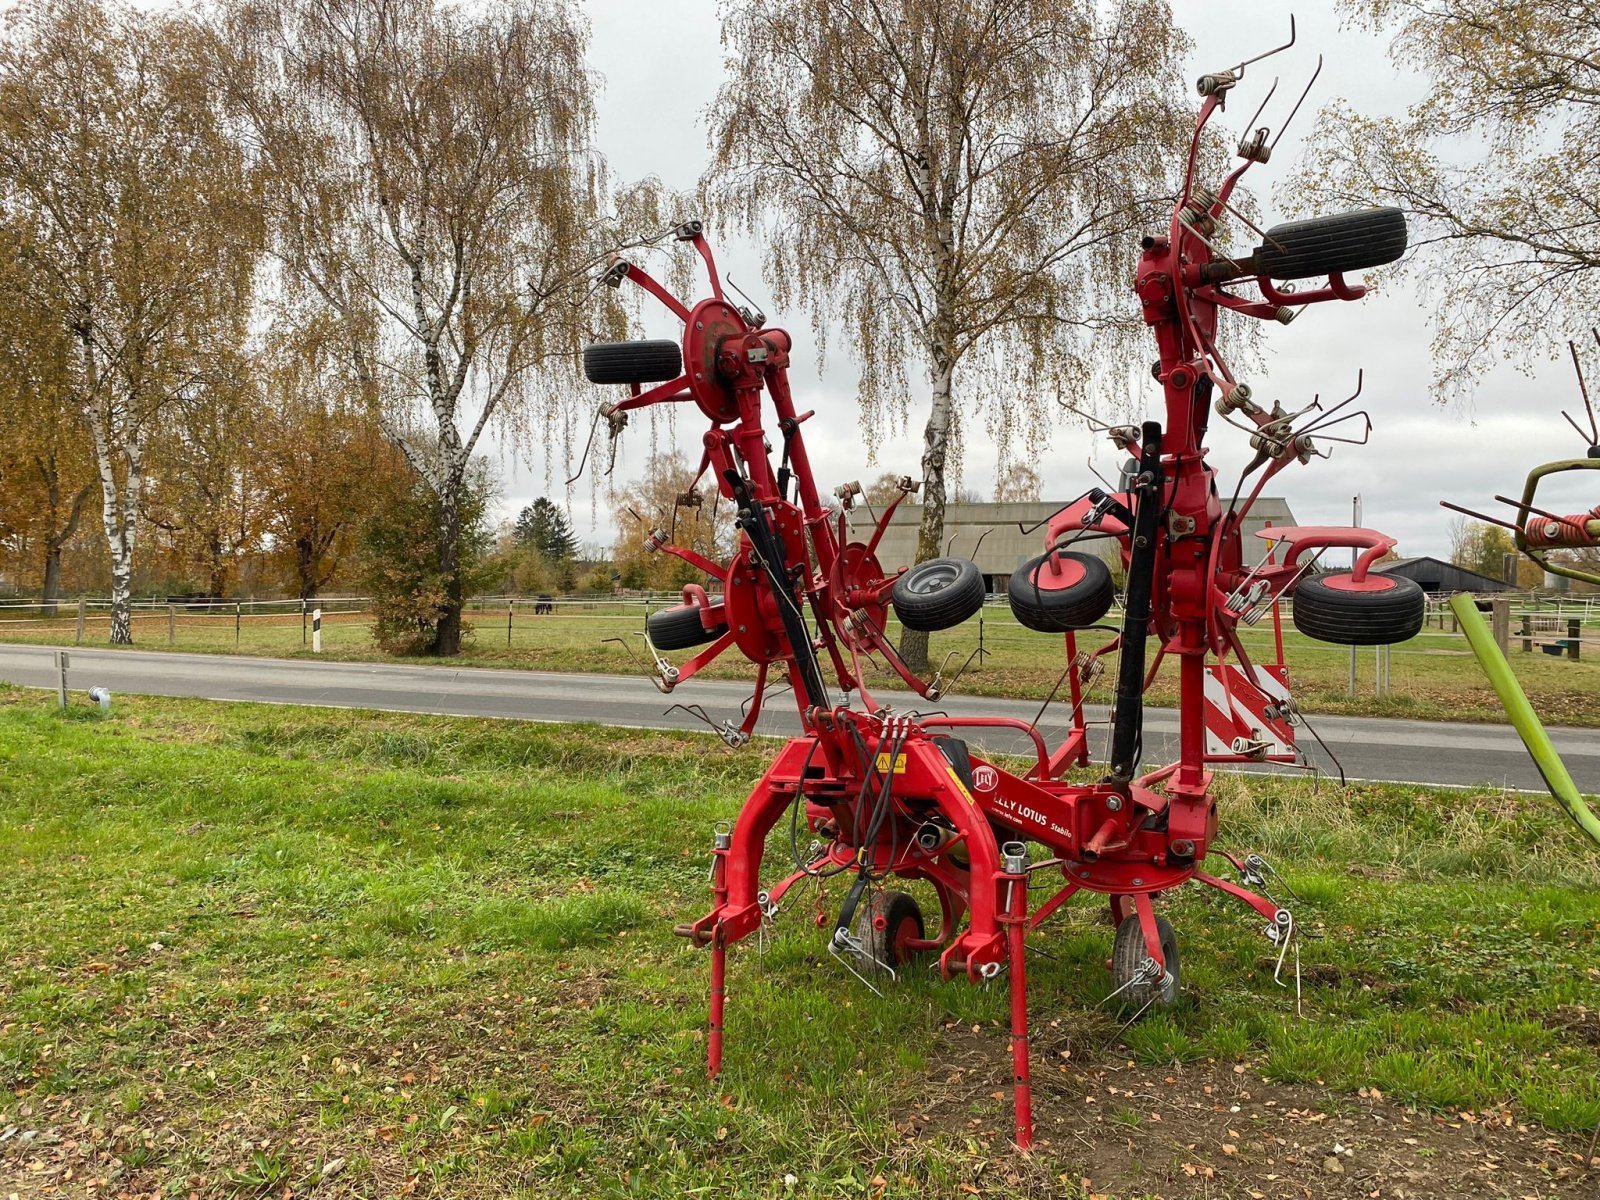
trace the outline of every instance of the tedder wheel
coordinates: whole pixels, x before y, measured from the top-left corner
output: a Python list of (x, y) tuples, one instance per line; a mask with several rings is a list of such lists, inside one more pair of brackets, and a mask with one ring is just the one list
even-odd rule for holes
[[(871, 903), (863, 907), (856, 920), (855, 933), (871, 960), (866, 966), (885, 965), (896, 969), (914, 956), (909, 942), (925, 937), (925, 928), (920, 908), (913, 896), (901, 891), (882, 891), (874, 894)], [(878, 928), (880, 916), (884, 927)]]
[(935, 558), (916, 564), (897, 579), (892, 590), (892, 603), (897, 616), (905, 627), (916, 631), (929, 632), (948, 629), (976, 615), (982, 606), (986, 595), (984, 578), (976, 564), (969, 559)]
[(1155, 919), (1158, 937), (1167, 972), (1165, 982), (1130, 982), (1141, 977), (1144, 966), (1149, 957), (1137, 912), (1133, 912), (1118, 925), (1115, 936), (1112, 960), (1113, 988), (1122, 990), (1117, 993), (1122, 1002), (1136, 1010), (1151, 1006), (1169, 1008), (1177, 1002), (1180, 984), (1180, 970), (1176, 934), (1166, 917), (1157, 915)]
[(681, 349), (676, 341), (661, 339), (588, 344), (583, 351), (583, 364), (586, 377), (595, 384), (639, 384), (672, 380), (682, 373)]
[[(1356, 585), (1349, 573), (1309, 576), (1301, 580), (1293, 591), (1293, 623), (1299, 631), (1317, 640), (1342, 645), (1384, 645), (1406, 641), (1420, 633), (1424, 620), (1425, 598), (1422, 588), (1410, 578), (1389, 574), (1368, 574), (1365, 584)], [(1384, 585), (1368, 591), (1372, 584)]]
[(1032, 558), (1017, 568), (1008, 581), (1008, 599), (1013, 612), (1020, 624), (1034, 631), (1055, 633), (1094, 626), (1112, 606), (1114, 590), (1109, 567), (1098, 556), (1067, 552), (1059, 554), (1055, 570), (1048, 562), (1049, 554)]
[(1374, 207), (1280, 224), (1267, 231), (1265, 240), (1253, 256), (1257, 273), (1272, 279), (1291, 280), (1354, 271), (1389, 263), (1402, 256), (1408, 243), (1404, 213), (1396, 207)]
[(692, 605), (680, 605), (648, 614), (645, 620), (650, 641), (658, 650), (680, 650), (712, 642), (728, 631), (724, 621), (708, 631), (702, 624), (699, 607)]
[(1119, 928), (1131, 916), (1135, 914), (1136, 910), (1132, 897), (1125, 894), (1112, 893), (1108, 895), (1111, 925), (1115, 928)]

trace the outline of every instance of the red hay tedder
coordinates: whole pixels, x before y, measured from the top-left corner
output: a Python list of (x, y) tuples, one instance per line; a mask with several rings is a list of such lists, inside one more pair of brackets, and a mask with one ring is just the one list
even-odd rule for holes
[[(677, 931), (712, 952), (708, 1068), (722, 1066), (728, 948), (774, 919), (784, 895), (801, 882), (840, 874), (851, 884), (829, 935), (829, 950), (864, 978), (934, 954), (942, 972), (985, 982), (1006, 973), (1010, 985), (1016, 1143), (1031, 1145), (1026, 936), (1080, 890), (1106, 894), (1117, 926), (1111, 963), (1115, 993), (1136, 1010), (1173, 1003), (1180, 987), (1176, 934), (1151, 899), (1192, 879), (1237, 897), (1262, 916), (1282, 967), (1296, 934), (1293, 916), (1268, 891), (1264, 862), (1217, 851), (1239, 875), (1236, 883), (1202, 869), (1218, 830), (1211, 764), (1296, 761), (1297, 715), (1282, 662), (1253, 664), (1236, 633), (1293, 590), (1295, 625), (1310, 636), (1347, 645), (1402, 641), (1421, 629), (1424, 596), (1413, 581), (1369, 571), (1394, 541), (1367, 528), (1276, 528), (1259, 556), (1246, 552), (1240, 524), (1268, 479), (1321, 453), (1311, 435), (1366, 414), (1313, 404), (1297, 413), (1260, 405), (1216, 347), (1219, 308), (1286, 324), (1307, 304), (1362, 296), (1344, 273), (1393, 261), (1406, 247), (1405, 219), (1397, 209), (1370, 209), (1276, 226), (1247, 257), (1222, 252), (1216, 236), (1232, 194), (1243, 173), (1272, 153), (1265, 128), (1249, 133), (1238, 148), (1242, 161), (1212, 192), (1197, 181), (1202, 132), (1244, 74), (1246, 64), (1199, 80), (1200, 108), (1182, 189), (1168, 228), (1144, 238), (1134, 286), (1158, 348), (1166, 420), (1104, 430), (1131, 457), (1122, 491), (1092, 489), (1049, 520), (1041, 553), (1012, 575), (1009, 601), (1021, 625), (1063, 639), (1074, 718), (1070, 734), (1053, 750), (1027, 721), (894, 712), (875, 701), (862, 672), (863, 659), (883, 660), (919, 695), (934, 701), (945, 684), (917, 678), (884, 635), (889, 606), (910, 629), (945, 630), (977, 614), (985, 593), (975, 564), (946, 557), (887, 574), (875, 554), (895, 506), (916, 488), (908, 478), (865, 542), (848, 538), (845, 513), (858, 489), (843, 487), (826, 503), (815, 482), (789, 380), (792, 338), (726, 297), (699, 221), (672, 231), (703, 258), (711, 295), (689, 306), (632, 263), (615, 262), (605, 281), (641, 286), (684, 322), (683, 340), (592, 344), (584, 354), (592, 382), (630, 385), (632, 396), (601, 410), (616, 431), (628, 411), (666, 402), (694, 402), (708, 420), (701, 466), (737, 511), (738, 548), (729, 564), (714, 563), (654, 531), (651, 543), (720, 581), (721, 590), (686, 587), (683, 605), (652, 614), (646, 626), (657, 687), (669, 692), (732, 646), (759, 667), (755, 693), (741, 721), (726, 720), (718, 731), (731, 746), (750, 739), (772, 665), (786, 670), (804, 731), (784, 745), (732, 824), (713, 836), (712, 911)], [(1181, 738), (1178, 762), (1140, 771), (1143, 694), (1166, 655), (1180, 659)], [(1096, 783), (1067, 783), (1065, 770), (1089, 763), (1080, 692), (1114, 650), (1118, 663), (1108, 769)], [(1247, 430), (1256, 454), (1225, 507), (1205, 455), (1211, 413)], [(1112, 578), (1101, 558), (1069, 548), (1088, 538), (1116, 538), (1128, 576), (1119, 628), (1104, 647), (1079, 654), (1075, 633), (1098, 625), (1113, 608)], [(1035, 760), (1019, 774), (982, 758), (961, 737), (969, 729), (1014, 729), (1032, 742)], [(787, 814), (795, 862), (785, 876), (763, 886), (760, 873), (767, 836)], [(935, 932), (909, 893), (886, 886), (891, 879), (926, 881), (940, 902)], [(1305, 573), (1329, 546), (1361, 551), (1348, 573)], [(681, 667), (660, 652), (699, 648)], [(1307, 291), (1288, 281), (1325, 279)]]

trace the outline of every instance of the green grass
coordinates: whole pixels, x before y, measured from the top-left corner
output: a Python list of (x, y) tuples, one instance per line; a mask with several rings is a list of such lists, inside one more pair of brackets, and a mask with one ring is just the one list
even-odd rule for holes
[[(1298, 703), (1308, 712), (1441, 720), (1504, 721), (1504, 712), (1462, 636), (1434, 626), (1391, 650), (1390, 689), (1382, 698), (1374, 695), (1375, 651), (1358, 649), (1356, 696), (1348, 693), (1349, 650), (1300, 636), (1285, 617), (1284, 645)], [(558, 606), (555, 616), (533, 617), (526, 605), (518, 610), (507, 645), (505, 610), (467, 612), (474, 630), (463, 655), (452, 665), (625, 673), (643, 671), (642, 607), (596, 601), (591, 604)], [(1021, 628), (1004, 604), (986, 606), (982, 622), (983, 656), (970, 662), (956, 686), (963, 693), (1043, 699), (1058, 684), (1065, 661), (1059, 640)], [(135, 616), (135, 640), (140, 648), (306, 658), (299, 613), (247, 616), (236, 635), (234, 616), (180, 613), (172, 642), (166, 613), (142, 611)], [(1521, 638), (1512, 636), (1510, 662), (1541, 718), (1548, 724), (1600, 727), (1600, 653), (1593, 646), (1580, 662), (1520, 651)], [(365, 613), (328, 614), (324, 620), (324, 658), (348, 661), (396, 661), (375, 646)], [(0, 621), (0, 641), (71, 643), (75, 627), (70, 616), (49, 621), (11, 617)], [(952, 676), (979, 646), (978, 620), (932, 636), (931, 658)], [(1241, 633), (1246, 650), (1258, 661), (1271, 661), (1275, 653), (1271, 617)], [(704, 673), (708, 678), (753, 679), (755, 670), (731, 651)], [(1165, 663), (1148, 698), (1156, 705), (1176, 705), (1176, 662)], [(1101, 675), (1089, 699), (1107, 702), (1115, 669)], [(868, 671), (876, 686), (903, 686), (887, 671)], [(86, 644), (104, 644), (104, 619), (87, 630)], [(1098, 645), (1107, 635), (1090, 632), (1081, 640), (1085, 649)], [(900, 628), (891, 616), (889, 634), (897, 642)]]
[[(337, 1161), (315, 1194), (598, 1196), (1061, 1195), (1078, 1181), (1070, 1138), (1023, 1161), (1006, 1149), (1007, 1106), (983, 1089), (968, 1127), (907, 1138), (896, 1126), (941, 1088), (955, 1030), (980, 1029), (962, 1065), (981, 1064), (998, 1090), (1006, 1077), (1006, 995), (912, 970), (880, 1000), (823, 954), (809, 894), (793, 903), (764, 954), (749, 942), (731, 956), (728, 1069), (715, 1085), (703, 1077), (707, 958), (668, 932), (708, 908), (705, 854), (713, 821), (730, 816), (768, 758), (760, 744), (737, 755), (694, 735), (128, 698), (107, 716), (0, 689), (0, 1039), (0, 1128), (51, 1129), (87, 1157), (78, 1170), (113, 1192), (256, 1196), (305, 1193)], [(1093, 903), (1075, 903), (1042, 930), (1029, 971), (1041, 1062), (1055, 1057), (1050, 1038), (1081, 1037), (1073, 1068), (1101, 1054), (1155, 1064), (1238, 1059), (1263, 1078), (1349, 1093), (1366, 1086), (1427, 1109), (1513, 1107), (1520, 1119), (1575, 1136), (1600, 1122), (1600, 1052), (1565, 1027), (1600, 992), (1600, 861), (1548, 802), (1516, 795), (1232, 778), (1223, 781), (1223, 845), (1262, 850), (1301, 893), (1308, 1020), (1296, 1020), (1255, 915), (1190, 887), (1164, 903), (1181, 936), (1186, 1000), (1120, 1036), (1102, 1009), (1110, 934)], [(1069, 1100), (1045, 1087), (1035, 1099), (1042, 1131)]]

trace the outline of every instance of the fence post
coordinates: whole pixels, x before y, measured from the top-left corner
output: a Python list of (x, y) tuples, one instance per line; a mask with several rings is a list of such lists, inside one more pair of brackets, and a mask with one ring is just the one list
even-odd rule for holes
[(1533, 651), (1532, 632), (1532, 617), (1525, 612), (1521, 618), (1522, 651), (1529, 654)]
[(512, 641), (512, 632), (514, 608), (515, 600), (508, 598), (507, 607), (507, 647), (511, 649)]
[(82, 644), (85, 633), (86, 621), (86, 598), (80, 597), (77, 604), (75, 639), (75, 644)]
[(302, 619), (302, 647), (306, 646), (307, 636), (307, 600), (302, 596), (300, 603)]
[(1580, 646), (1582, 630), (1582, 623), (1580, 618), (1569, 618), (1567, 623), (1568, 635), (1567, 656), (1570, 660), (1577, 661), (1580, 657)]
[(1509, 600), (1502, 598), (1493, 598), (1491, 602), (1492, 629), (1495, 643), (1504, 655), (1509, 648), (1509, 635), (1510, 623)]
[(175, 645), (176, 639), (176, 606), (168, 604), (169, 628), (169, 645)]
[(321, 632), (322, 620), (322, 610), (320, 606), (313, 610), (311, 617), (311, 629), (312, 649), (313, 653), (321, 653), (322, 645), (322, 636)]
[(242, 624), (242, 603), (236, 599), (236, 649), (239, 649)]

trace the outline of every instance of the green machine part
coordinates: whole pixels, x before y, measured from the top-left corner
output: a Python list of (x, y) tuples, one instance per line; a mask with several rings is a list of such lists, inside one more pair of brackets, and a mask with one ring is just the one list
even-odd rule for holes
[(1490, 630), (1469, 593), (1459, 593), (1448, 602), (1473, 651), (1551, 793), (1576, 824), (1596, 845), (1600, 845), (1600, 821), (1585, 802), (1494, 639)]

